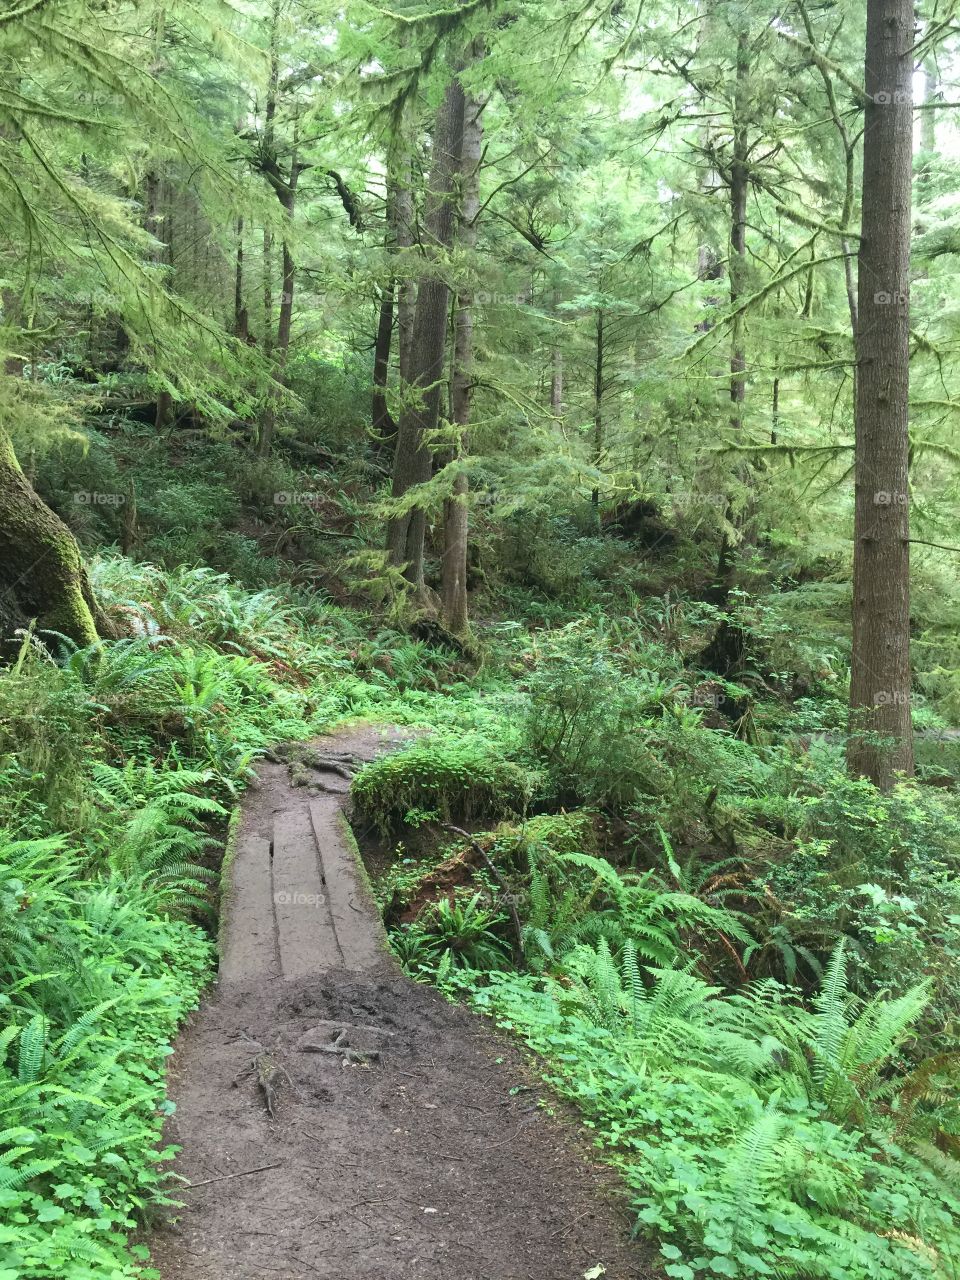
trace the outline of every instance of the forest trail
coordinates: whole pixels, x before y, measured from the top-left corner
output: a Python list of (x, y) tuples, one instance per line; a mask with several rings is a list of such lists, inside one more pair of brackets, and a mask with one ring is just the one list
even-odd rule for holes
[[(180, 1036), (169, 1074), (169, 1092), (177, 1107), (165, 1136), (182, 1148), (174, 1170), (191, 1185), (176, 1193), (186, 1206), (150, 1239), (152, 1262), (165, 1280), (307, 1280), (311, 1277), (363, 1280), (580, 1280), (586, 1271), (614, 1280), (649, 1277), (644, 1251), (627, 1241), (628, 1215), (616, 1201), (614, 1182), (571, 1123), (537, 1106), (537, 1084), (514, 1047), (485, 1021), (404, 977), (386, 951), (382, 925), (355, 856), (342, 812), (349, 784), (332, 769), (312, 773), (314, 785), (294, 785), (287, 763), (264, 762), (245, 806), (230, 877), (221, 945), (220, 981)], [(401, 735), (360, 727), (313, 745), (329, 758), (367, 759), (395, 745)]]

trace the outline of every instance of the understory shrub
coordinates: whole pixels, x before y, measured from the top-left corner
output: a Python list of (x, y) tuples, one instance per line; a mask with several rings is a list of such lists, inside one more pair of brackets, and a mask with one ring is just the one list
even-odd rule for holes
[(659, 824), (675, 832), (694, 827), (706, 809), (722, 794), (762, 794), (771, 768), (763, 753), (728, 731), (708, 730), (703, 723), (704, 707), (696, 704), (697, 674), (683, 670), (678, 658), (631, 627), (599, 626), (593, 618), (538, 639), (535, 650), (527, 656), (532, 668), (525, 682), (530, 697), (524, 723), (524, 746), (545, 773), (542, 800), (553, 805), (593, 804), (629, 817), (638, 844), (656, 849)]
[(210, 972), (212, 947), (199, 928), (168, 915), (168, 886), (130, 866), (90, 879), (80, 858), (56, 839), (16, 841), (0, 834), (0, 1137), (0, 1275), (7, 1280), (105, 1280), (142, 1275), (126, 1237), (153, 1205), (171, 1203), (159, 1162), (171, 1153), (158, 1148), (164, 1113), (164, 1060), (179, 1022), (196, 1003)]
[(626, 947), (621, 967), (603, 943), (580, 951), (563, 980), (492, 973), (484, 986), (471, 983), (474, 1004), (514, 1030), (546, 1060), (548, 1082), (577, 1103), (604, 1148), (625, 1174), (641, 1229), (660, 1240), (665, 1274), (680, 1280), (708, 1277), (795, 1277), (799, 1280), (952, 1280), (960, 1263), (960, 1199), (950, 1184), (951, 1162), (932, 1147), (913, 1100), (922, 1084), (894, 1073), (897, 1056), (928, 996), (921, 986), (899, 997), (858, 1004), (847, 990), (843, 952), (838, 948), (812, 1010), (805, 1010), (782, 988), (768, 981), (729, 997), (682, 970), (640, 970), (633, 949)]

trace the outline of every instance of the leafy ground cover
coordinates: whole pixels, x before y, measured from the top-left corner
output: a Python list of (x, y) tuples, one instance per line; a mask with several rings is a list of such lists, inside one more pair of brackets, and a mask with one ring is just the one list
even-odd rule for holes
[[(957, 1201), (951, 1185), (960, 1136), (955, 1029), (960, 991), (960, 897), (956, 877), (960, 816), (953, 787), (906, 782), (885, 795), (844, 773), (841, 734), (808, 728), (829, 723), (839, 677), (829, 672), (800, 699), (719, 678), (691, 658), (702, 622), (696, 616), (671, 631), (640, 608), (610, 624), (600, 609), (486, 629), (474, 657), (392, 630), (372, 616), (280, 585), (252, 590), (211, 569), (164, 569), (109, 553), (93, 566), (100, 597), (134, 634), (92, 650), (52, 649), (29, 635), (0, 677), (0, 769), (3, 1164), (2, 1276), (134, 1276), (144, 1263), (127, 1234), (176, 1198), (176, 1186), (158, 1174), (164, 1060), (177, 1026), (211, 976), (217, 866), (226, 819), (263, 750), (357, 716), (416, 724), (432, 730), (408, 749), (361, 772), (353, 785), (358, 828), (378, 828), (391, 856), (376, 885), (406, 972), (494, 1016), (530, 1046), (552, 1088), (573, 1100), (625, 1181), (640, 1230), (655, 1238), (668, 1276), (952, 1277), (958, 1260)], [(449, 833), (449, 823), (468, 827), (473, 844)]]

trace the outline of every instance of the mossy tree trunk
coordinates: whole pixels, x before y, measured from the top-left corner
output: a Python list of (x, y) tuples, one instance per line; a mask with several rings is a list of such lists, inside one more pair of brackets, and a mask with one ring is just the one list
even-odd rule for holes
[[(409, 386), (418, 395), (401, 414), (397, 429), (391, 495), (397, 500), (431, 479), (434, 460), (427, 441), (438, 425), (449, 313), (450, 290), (441, 264), (453, 241), (457, 203), (455, 185), (459, 176), (464, 116), (464, 93), (457, 75), (452, 76), (437, 115), (423, 229), (425, 268), (418, 287), (410, 355)], [(386, 542), (390, 563), (403, 571), (415, 592), (419, 605), (429, 611), (429, 595), (424, 578), (424, 545), (427, 513), (423, 507), (411, 503), (402, 513), (389, 519)]]
[(35, 622), (39, 629), (61, 633), (80, 646), (91, 645), (110, 628), (95, 602), (77, 542), (68, 527), (37, 495), (19, 466), (8, 434), (0, 427), (0, 624), (3, 634), (0, 640), (8, 641), (14, 628)]

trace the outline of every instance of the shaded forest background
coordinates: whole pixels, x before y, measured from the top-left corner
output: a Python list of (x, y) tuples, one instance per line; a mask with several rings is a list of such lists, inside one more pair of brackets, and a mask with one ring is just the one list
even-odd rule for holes
[(127, 1237), (171, 1197), (157, 1154), (166, 1046), (210, 977), (218, 868), (226, 822), (262, 754), (357, 716), (429, 728), (424, 741), (356, 777), (353, 804), (395, 950), (407, 973), (498, 1017), (534, 1049), (552, 1086), (574, 1100), (621, 1171), (640, 1230), (656, 1240), (667, 1276), (955, 1277), (960, 1261), (956, 1216), (960, 718), (957, 453), (960, 200), (956, 19), (952, 5), (850, 0), (502, 4), (337, 6), (281, 0), (239, 6), (34, 0), (0, 11), (0, 187), (4, 371), (0, 383), (0, 909), (2, 1139), (0, 1277), (148, 1275), (148, 1250)]

